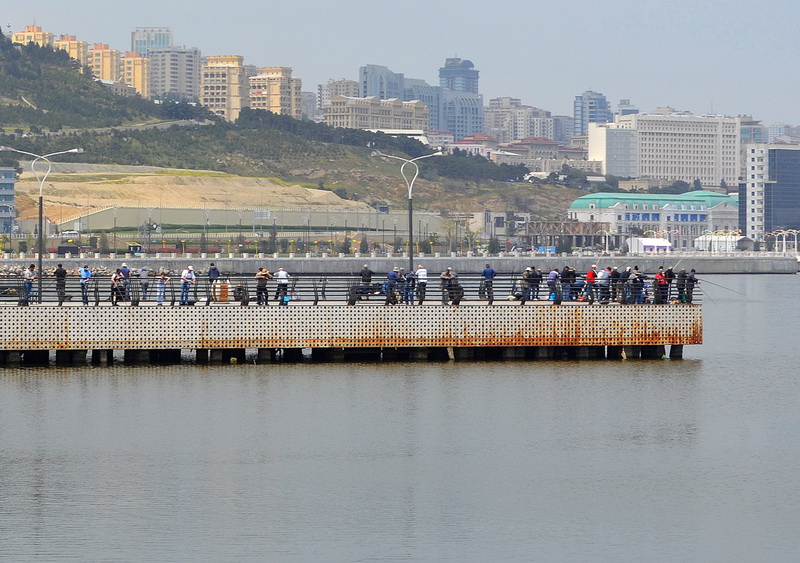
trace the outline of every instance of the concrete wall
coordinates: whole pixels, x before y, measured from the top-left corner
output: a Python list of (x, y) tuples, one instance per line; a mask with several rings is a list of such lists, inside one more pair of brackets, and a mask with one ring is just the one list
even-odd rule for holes
[[(562, 269), (566, 264), (584, 273), (594, 263), (600, 267), (617, 266), (622, 269), (626, 266), (638, 266), (644, 273), (653, 273), (660, 266), (689, 270), (695, 268), (699, 274), (795, 274), (799, 270), (796, 257), (745, 257), (725, 256), (719, 257), (670, 255), (665, 257), (622, 256), (604, 257), (534, 257), (524, 256), (490, 257), (437, 257), (414, 258), (414, 266), (421, 263), (433, 274), (443, 271), (448, 265), (460, 273), (479, 273), (487, 263), (502, 274), (519, 273), (527, 266), (541, 268), (545, 273), (554, 267)], [(161, 268), (177, 273), (190, 264), (201, 274), (207, 271), (210, 263), (214, 262), (222, 273), (241, 274), (252, 274), (261, 266), (274, 271), (280, 266), (295, 274), (318, 273), (357, 273), (365, 263), (378, 274), (387, 272), (396, 266), (408, 268), (410, 260), (406, 257), (362, 257), (270, 258), (228, 258), (171, 256), (140, 258), (122, 255), (112, 260), (107, 256), (97, 259), (92, 255), (83, 258), (44, 258), (43, 265), (45, 272), (52, 272), (58, 263), (63, 263), (68, 270), (87, 264), (93, 269), (103, 268), (110, 269), (119, 267), (125, 261), (132, 270), (146, 266), (152, 271)], [(36, 263), (36, 257), (31, 255), (23, 259), (0, 259), (0, 272), (20, 271), (31, 263)]]

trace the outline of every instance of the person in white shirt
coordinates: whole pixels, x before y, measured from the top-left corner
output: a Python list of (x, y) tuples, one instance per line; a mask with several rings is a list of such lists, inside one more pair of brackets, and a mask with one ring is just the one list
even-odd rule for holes
[(278, 300), (278, 304), (284, 306), (288, 306), (287, 294), (290, 275), (281, 266), (274, 275), (277, 282), (277, 287), (275, 295), (275, 299)]
[(181, 274), (181, 279), (182, 283), (181, 286), (180, 305), (189, 305), (189, 291), (191, 286), (195, 284), (196, 279), (193, 268), (190, 264)]
[(427, 269), (420, 264), (417, 269), (415, 273), (417, 289), (418, 305), (422, 305), (426, 295), (426, 291), (428, 279), (428, 273)]

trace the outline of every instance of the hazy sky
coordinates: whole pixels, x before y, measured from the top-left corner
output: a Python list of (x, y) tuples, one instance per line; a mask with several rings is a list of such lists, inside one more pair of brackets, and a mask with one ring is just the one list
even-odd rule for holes
[(0, 11), (3, 33), (19, 31), (34, 23), (55, 34), (72, 34), (90, 43), (105, 43), (121, 51), (130, 50), (130, 32), (137, 27), (171, 27), (176, 44), (200, 48), (203, 55), (241, 54), (247, 63), (259, 66), (290, 66), (303, 82), (303, 91), (316, 91), (316, 85), (330, 78), (358, 79), (359, 66), (378, 63), (411, 77), (438, 84), (438, 69), (447, 57), (456, 56), (471, 60), (480, 72), (480, 87), (486, 104), (493, 97), (510, 96), (557, 114), (571, 115), (573, 97), (589, 89), (604, 93), (615, 108), (620, 98), (628, 98), (644, 112), (666, 105), (700, 114), (751, 115), (767, 124), (780, 121), (800, 125), (800, 76), (798, 72), (800, 48), (800, 4), (795, 0), (669, 0), (573, 0), (569, 1), (511, 0), (500, 4), (470, 0), (384, 2), (357, 0), (267, 2), (247, 0), (173, 2), (149, 0), (99, 2), (52, 0), (6, 1)]

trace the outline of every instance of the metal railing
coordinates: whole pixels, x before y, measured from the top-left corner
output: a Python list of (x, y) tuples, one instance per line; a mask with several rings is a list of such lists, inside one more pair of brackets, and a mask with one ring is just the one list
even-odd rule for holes
[[(702, 303), (701, 286), (673, 281), (666, 290), (656, 291), (653, 278), (646, 279), (640, 288), (637, 284), (625, 283), (596, 284), (588, 289), (583, 279), (567, 285), (560, 280), (550, 286), (545, 279), (533, 284), (524, 283), (519, 274), (500, 274), (488, 285), (479, 274), (460, 274), (455, 284), (443, 284), (437, 275), (430, 277), (424, 287), (415, 280), (409, 288), (405, 283), (389, 284), (383, 276), (376, 276), (368, 283), (363, 283), (360, 277), (349, 274), (312, 274), (292, 275), (283, 291), (274, 278), (261, 285), (252, 275), (223, 276), (213, 282), (201, 277), (187, 289), (186, 302), (190, 305), (293, 305), (346, 304), (350, 305), (401, 304), (442, 304), (511, 302), (522, 303), (536, 301), (564, 303), (576, 302), (637, 304), (668, 303)], [(54, 277), (43, 277), (41, 300), (34, 283), (28, 296), (22, 277), (0, 277), (0, 304), (80, 305), (85, 302), (92, 306), (115, 304), (134, 306), (158, 305), (158, 277), (143, 280), (132, 276), (124, 289), (114, 289), (109, 276), (94, 276), (86, 286), (86, 295), (84, 300), (81, 279), (74, 276), (67, 278), (61, 291)], [(163, 306), (180, 306), (182, 286), (179, 276), (174, 276), (164, 285)]]

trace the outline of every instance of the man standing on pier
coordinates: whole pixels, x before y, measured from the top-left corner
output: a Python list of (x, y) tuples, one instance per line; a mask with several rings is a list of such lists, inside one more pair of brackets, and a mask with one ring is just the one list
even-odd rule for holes
[(180, 305), (189, 305), (189, 291), (191, 287), (195, 283), (196, 279), (194, 272), (193, 266), (189, 265), (181, 274), (181, 279), (182, 283), (181, 288)]
[(487, 263), (485, 268), (482, 273), (483, 278), (484, 290), (487, 300), (489, 305), (492, 305), (494, 296), (493, 289), (493, 280), (497, 275), (495, 270)]
[(56, 280), (56, 288), (58, 301), (58, 305), (62, 306), (66, 296), (66, 282), (67, 272), (65, 268), (64, 270), (63, 264), (59, 263), (54, 273)]
[(28, 306), (33, 296), (33, 283), (38, 277), (34, 264), (30, 264), (29, 268), (24, 272), (24, 280), (23, 284), (24, 288), (24, 304)]
[(415, 273), (417, 289), (418, 305), (422, 305), (426, 295), (426, 291), (428, 279), (428, 272), (426, 268), (425, 269), (421, 263), (417, 269)]
[(275, 295), (275, 298), (280, 306), (288, 306), (288, 299), (287, 301), (288, 294), (289, 274), (280, 266), (274, 276), (277, 281), (277, 287)]
[(78, 270), (79, 274), (81, 278), (80, 284), (81, 291), (82, 301), (85, 306), (88, 306), (89, 302), (89, 288), (91, 281), (92, 273), (87, 264)]
[(130, 300), (130, 282), (131, 272), (127, 264), (128, 263), (123, 263), (120, 269), (122, 276), (122, 291), (124, 300)]

